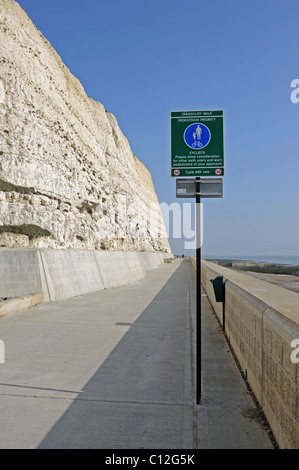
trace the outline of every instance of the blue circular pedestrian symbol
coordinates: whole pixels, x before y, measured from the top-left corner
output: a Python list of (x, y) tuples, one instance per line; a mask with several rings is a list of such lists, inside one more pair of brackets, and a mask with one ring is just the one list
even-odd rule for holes
[(202, 149), (208, 145), (210, 141), (211, 137), (211, 133), (209, 129), (206, 125), (199, 123), (190, 124), (186, 129), (184, 133), (184, 140), (187, 146), (193, 149)]

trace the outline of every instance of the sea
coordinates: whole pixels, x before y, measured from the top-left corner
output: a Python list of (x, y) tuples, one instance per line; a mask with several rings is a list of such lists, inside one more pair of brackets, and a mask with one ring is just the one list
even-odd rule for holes
[(219, 255), (203, 255), (202, 257), (207, 260), (209, 259), (211, 260), (215, 259), (216, 260), (230, 260), (251, 261), (261, 263), (271, 264), (275, 264), (289, 266), (299, 266), (299, 255), (295, 256), (273, 255), (226, 255), (227, 256)]

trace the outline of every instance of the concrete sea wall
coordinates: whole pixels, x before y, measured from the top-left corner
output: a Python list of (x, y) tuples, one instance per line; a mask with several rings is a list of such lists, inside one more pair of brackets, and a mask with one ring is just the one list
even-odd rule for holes
[(157, 267), (164, 262), (165, 253), (121, 252), (89, 250), (64, 250), (42, 249), (11, 249), (1, 248), (0, 253), (0, 298), (17, 298), (42, 293), (44, 301), (56, 301), (94, 292), (109, 288), (128, 284), (144, 278), (147, 270)]
[[(299, 355), (291, 344), (295, 339), (299, 340), (299, 295), (295, 293), (266, 282), (218, 265), (203, 260), (201, 274), (203, 287), (222, 326), (247, 380), (262, 408), (280, 448), (295, 449), (299, 447), (299, 363)], [(224, 303), (216, 302), (213, 286), (210, 281), (218, 275), (224, 276), (225, 299)], [(193, 257), (192, 262), (195, 268), (195, 261)]]

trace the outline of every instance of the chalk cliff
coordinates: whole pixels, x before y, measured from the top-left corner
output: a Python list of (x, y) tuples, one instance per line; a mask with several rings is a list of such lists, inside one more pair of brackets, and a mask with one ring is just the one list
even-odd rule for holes
[(24, 10), (13, 0), (0, 0), (0, 246), (15, 247), (37, 247), (137, 251), (171, 251), (150, 172), (132, 153), (129, 143), (122, 133), (114, 116), (106, 111), (103, 105), (87, 96), (81, 84), (70, 72), (54, 49), (28, 17)]

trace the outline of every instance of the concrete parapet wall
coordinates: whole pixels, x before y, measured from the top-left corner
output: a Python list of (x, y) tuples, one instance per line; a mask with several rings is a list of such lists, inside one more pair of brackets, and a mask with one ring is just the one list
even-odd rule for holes
[[(266, 304), (244, 290), (229, 281), (225, 281), (225, 330), (230, 343), (247, 378), (260, 404), (262, 400), (262, 361), (263, 339), (263, 326), (262, 328), (263, 313), (269, 308)], [(218, 303), (218, 305), (222, 307), (222, 303)]]
[(262, 406), (279, 444), (282, 448), (299, 449), (299, 364), (293, 363), (290, 359), (291, 352), (295, 350), (290, 347), (292, 341), (299, 338), (299, 326), (273, 309), (264, 312), (263, 320), (262, 379)]
[[(299, 295), (293, 292), (233, 270), (203, 260), (201, 276), (203, 287), (220, 322), (223, 326), (223, 313), (225, 319), (224, 326), (227, 337), (245, 375), (268, 420), (278, 444), (281, 448), (295, 449), (299, 447), (299, 365), (296, 358), (299, 358), (299, 352), (292, 361), (291, 356), (295, 351), (291, 345), (292, 341), (299, 338)], [(216, 301), (213, 286), (210, 280), (218, 275), (223, 275), (225, 284), (225, 304)], [(191, 259), (192, 262), (195, 268), (195, 260)]]
[(125, 252), (87, 250), (26, 249), (12, 249), (2, 248), (0, 252), (0, 298), (9, 297), (13, 298), (25, 296), (42, 292), (46, 301), (56, 301), (134, 282), (145, 277), (148, 266), (152, 268), (157, 267), (164, 262), (163, 254), (157, 253)]

